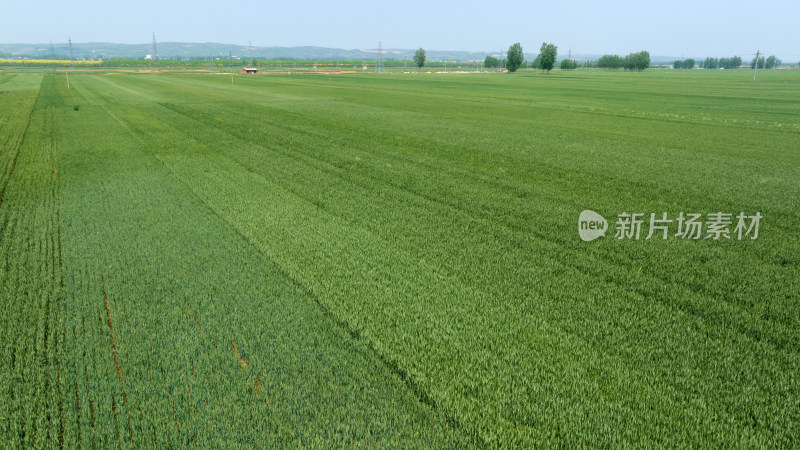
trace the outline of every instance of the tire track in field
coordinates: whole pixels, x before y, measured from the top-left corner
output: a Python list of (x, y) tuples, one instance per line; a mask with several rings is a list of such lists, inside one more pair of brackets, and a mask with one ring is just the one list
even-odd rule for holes
[[(245, 170), (248, 170), (253, 173), (258, 175), (258, 173), (251, 168), (249, 168), (245, 165), (240, 162), (242, 161), (238, 161), (240, 165), (242, 165)], [(233, 224), (231, 224), (234, 226), (237, 226)], [(167, 165), (166, 162), (165, 165)], [(230, 221), (229, 223), (231, 223)], [(262, 177), (263, 179), (263, 176)]]
[[(47, 110), (49, 118), (49, 146), (51, 150), (51, 158), (50, 163), (52, 167), (51, 178), (51, 197), (53, 201), (53, 213), (51, 217), (51, 226), (54, 231), (50, 233), (51, 239), (51, 256), (53, 273), (52, 278), (55, 301), (58, 303), (53, 313), (54, 328), (58, 329), (66, 312), (64, 271), (62, 249), (61, 198), (60, 193), (60, 180), (58, 176), (58, 145), (55, 107), (49, 106)], [(55, 352), (53, 363), (55, 365), (58, 415), (59, 415), (58, 438), (60, 448), (65, 447), (65, 429), (66, 415), (64, 407), (64, 399), (66, 394), (62, 388), (64, 374), (63, 373), (65, 355), (64, 350), (66, 343), (66, 328), (62, 325), (60, 330), (56, 332)], [(67, 392), (70, 387), (66, 387)]]
[[(361, 338), (361, 332), (332, 311), (328, 305), (324, 304), (317, 294), (312, 291), (308, 293), (323, 313), (327, 317), (355, 340), (363, 340), (373, 356), (399, 378), (418, 399), (422, 403), (440, 412), (445, 418), (448, 425), (458, 431), (463, 430), (460, 422), (447, 408), (443, 408), (401, 364), (394, 358), (378, 350), (371, 340)], [(166, 162), (154, 153), (150, 153), (188, 189), (216, 216), (222, 221), (228, 224), (241, 238), (252, 246), (265, 258), (277, 264), (281, 269), (284, 276), (308, 291), (309, 286), (291, 274), (283, 264), (260, 246), (236, 224), (220, 214), (219, 210), (193, 189), (191, 185)], [(239, 363), (246, 372), (248, 370), (247, 363), (239, 352), (235, 339), (232, 339), (232, 346), (235, 352)], [(109, 111), (119, 124), (128, 130), (140, 140), (138, 133)], [(471, 433), (472, 438), (482, 443), (482, 448), (488, 445), (479, 434)], [(245, 168), (254, 175), (263, 178), (252, 170)], [(260, 384), (256, 376), (255, 381), (256, 387)], [(230, 161), (236, 164), (240, 164), (232, 159)]]
[(126, 415), (128, 424), (128, 432), (131, 445), (135, 446), (132, 427), (130, 410), (125, 386), (124, 375), (119, 357), (117, 351), (116, 338), (112, 320), (110, 307), (106, 287), (105, 277), (101, 274), (101, 288), (108, 327), (110, 335), (110, 343), (117, 376), (121, 387), (122, 393), (123, 405), (126, 411)]
[[(259, 172), (253, 172), (255, 171), (251, 168), (247, 168), (245, 165), (245, 169), (246, 169), (252, 172), (257, 173)], [(243, 162), (239, 161), (238, 160), (239, 164), (244, 164)], [(187, 135), (186, 138), (190, 138), (192, 137)]]
[[(768, 341), (777, 351), (785, 352), (799, 338), (791, 333), (791, 323), (767, 318), (762, 319), (777, 331), (774, 335), (761, 331), (753, 326), (753, 317), (749, 310), (725, 297), (724, 293), (714, 292), (710, 294), (703, 292), (704, 286), (671, 283), (668, 273), (656, 273), (644, 275), (651, 281), (647, 287), (629, 288), (621, 278), (619, 271), (635, 269), (634, 262), (626, 261), (624, 256), (602, 255), (603, 261), (618, 267), (618, 272), (610, 273), (595, 265), (596, 260), (582, 261), (584, 255), (576, 250), (568, 249), (568, 239), (554, 235), (548, 230), (524, 229), (505, 222), (502, 217), (468, 209), (454, 201), (435, 197), (430, 193), (408, 187), (389, 179), (367, 174), (366, 181), (342, 172), (341, 163), (300, 151), (308, 160), (298, 157), (296, 152), (287, 150), (281, 146), (277, 148), (256, 144), (259, 148), (293, 158), (304, 164), (366, 189), (371, 189), (377, 185), (383, 185), (405, 193), (416, 200), (444, 208), (457, 215), (466, 215), (473, 224), (489, 234), (504, 242), (524, 242), (524, 235), (532, 235), (550, 248), (547, 258), (577, 272), (593, 275), (596, 280), (605, 280), (607, 285), (630, 290), (641, 297), (653, 299), (668, 308), (674, 308), (709, 323), (709, 316), (714, 314), (701, 299), (710, 296), (719, 302), (729, 305), (724, 319), (754, 342)], [(190, 120), (204, 124), (244, 145), (254, 145), (232, 131), (216, 123), (192, 116), (175, 105), (163, 105)], [(253, 167), (253, 160), (231, 156), (250, 171), (260, 174), (259, 170)], [(679, 289), (682, 295), (674, 297), (652, 294), (660, 289)], [(486, 175), (459, 173), (459, 176), (485, 182)], [(497, 181), (489, 180), (489, 183), (499, 188), (511, 188)], [(278, 127), (287, 131), (299, 131), (285, 124)], [(300, 115), (303, 123), (311, 122), (311, 117)], [(299, 196), (303, 195), (290, 187), (286, 187)], [(408, 162), (413, 163), (412, 158), (400, 156)], [(303, 196), (310, 202), (315, 202), (313, 198)], [(694, 296), (687, 300), (683, 294)], [(193, 135), (186, 134), (187, 139)], [(511, 251), (520, 250), (515, 247)]]
[[(25, 429), (22, 441), (37, 446), (45, 444), (64, 448), (65, 438), (64, 385), (63, 373), (66, 330), (61, 327), (63, 314), (63, 270), (56, 256), (58, 249), (59, 205), (58, 182), (56, 175), (57, 143), (54, 135), (55, 117), (53, 109), (47, 105), (47, 87), (42, 84), (36, 94), (21, 133), (10, 133), (20, 139), (8, 150), (15, 150), (2, 190), (2, 198), (5, 208), (0, 214), (4, 217), (2, 229), (4, 244), (26, 247), (13, 252), (19, 258), (17, 267), (7, 266), (6, 272), (20, 272), (15, 281), (26, 290), (19, 292), (15, 300), (21, 303), (26, 312), (19, 322), (35, 333), (16, 342), (9, 371), (14, 369), (17, 345), (32, 356), (27, 362), (20, 359), (21, 364), (36, 372), (37, 376), (24, 375), (18, 388), (20, 393), (33, 386), (37, 392), (27, 408), (19, 408), (19, 423)], [(13, 192), (13, 203), (5, 203)], [(31, 342), (25, 346), (24, 339)]]
[[(423, 403), (426, 398), (431, 399), (426, 390), (414, 390), (416, 380), (414, 376), (409, 376), (400, 363), (395, 361), (391, 356), (383, 353), (377, 348), (372, 340), (367, 340), (367, 343), (375, 354), (385, 362), (388, 362), (388, 366), (394, 370), (398, 370), (397, 375), (407, 383), (411, 391), (418, 395)], [(355, 333), (355, 336), (360, 336), (361, 331), (351, 326), (346, 322), (342, 322), (342, 319), (338, 319), (338, 315), (334, 315), (329, 312), (333, 318), (345, 324), (343, 328), (351, 333)], [(449, 408), (440, 410), (451, 418), (447, 421), (456, 428), (460, 428), (459, 421), (449, 412)], [(224, 217), (222, 219), (227, 221), (231, 226), (239, 230), (247, 236), (247, 232), (241, 229), (240, 224), (232, 222)], [(263, 246), (256, 246), (263, 252), (268, 259), (275, 259), (272, 255), (272, 253), (267, 251)], [(485, 437), (478, 433), (470, 433), (475, 440), (482, 441)], [(241, 166), (241, 163), (234, 160), (226, 156), (219, 155), (223, 158), (229, 160), (231, 164)], [(255, 176), (266, 182), (262, 176), (243, 166), (246, 171), (251, 172), (251, 175)], [(220, 214), (214, 206), (209, 203), (205, 198), (201, 196), (201, 200), (212, 208), (218, 214)], [(173, 172), (179, 178), (184, 179), (179, 173)], [(167, 161), (163, 161), (168, 167), (172, 167)], [(325, 306), (321, 304), (322, 310), (328, 310)], [(309, 286), (316, 286), (316, 283), (311, 282)], [(274, 186), (279, 190), (283, 190), (285, 188)], [(437, 402), (432, 402), (433, 406), (437, 406)], [(246, 237), (247, 240), (252, 242), (252, 239)], [(313, 293), (318, 290), (311, 288)], [(311, 280), (304, 278), (307, 283)], [(306, 285), (305, 281), (300, 283)], [(518, 423), (516, 426), (522, 425)], [(483, 441), (485, 445), (487, 441)], [(161, 159), (160, 157), (156, 156), (157, 158)], [(289, 190), (287, 193), (291, 193)], [(199, 192), (197, 195), (201, 195)]]
[[(396, 417), (399, 412), (402, 422), (397, 423), (402, 426), (397, 431), (397, 435), (401, 439), (408, 439), (420, 434), (426, 434), (430, 431), (424, 431), (418, 432), (415, 430), (408, 429), (407, 424), (410, 417), (416, 424), (416, 417), (420, 417), (419, 412), (424, 410), (424, 418), (434, 424), (433, 416), (433, 412), (427, 408), (423, 408), (424, 405), (420, 402), (415, 401), (413, 394), (406, 390), (402, 383), (392, 381), (390, 385), (392, 386), (390, 391), (387, 391), (392, 397), (386, 396), (386, 405), (395, 409), (387, 410), (389, 414), (378, 413), (379, 418), (385, 416)], [(146, 146), (149, 144), (142, 140), (140, 136), (132, 130), (128, 124), (120, 120), (117, 116), (117, 110), (110, 105), (105, 105), (104, 112), (108, 114), (109, 120), (103, 123), (110, 126), (116, 131), (120, 131), (124, 135), (124, 139), (130, 139), (131, 146), (139, 148), (141, 143), (145, 148), (145, 152), (131, 152), (141, 158), (153, 158), (153, 167), (159, 166), (164, 168), (163, 172), (163, 176), (173, 179), (172, 176), (173, 172), (164, 163), (164, 162), (155, 157), (154, 153)], [(367, 370), (367, 372), (371, 372), (379, 374), (379, 377), (371, 376), (364, 381), (361, 386), (365, 386), (369, 385), (373, 388), (378, 387), (379, 392), (383, 392), (380, 384), (375, 384), (379, 381), (386, 380), (386, 377), (390, 377), (393, 375), (390, 370), (380, 363), (378, 359), (373, 359), (374, 355), (363, 346), (359, 344), (351, 347), (351, 343), (347, 343), (347, 347), (346, 352), (351, 352), (356, 357), (358, 361), (366, 362), (371, 366), (376, 366)], [(193, 204), (196, 200), (197, 208), (201, 208), (209, 214), (209, 217), (214, 214), (214, 211), (210, 210), (206, 204), (191, 189), (185, 188), (185, 194), (189, 199), (190, 197)], [(245, 246), (252, 250), (251, 261), (262, 261), (263, 255), (249, 240), (243, 238), (241, 242)], [(246, 359), (248, 364), (248, 368), (257, 364), (263, 364), (264, 362), (250, 364), (250, 358), (246, 356), (245, 348), (245, 344), (239, 342), (239, 336), (237, 333), (237, 344), (240, 348), (243, 359)], [(232, 238), (237, 231), (235, 228), (229, 228), (228, 222), (220, 219), (218, 226), (230, 231), (226, 231), (226, 235)], [(218, 344), (217, 350), (224, 353), (229, 358), (231, 354), (230, 347), (224, 343), (224, 338)], [(335, 409), (328, 409), (335, 413), (346, 410), (340, 405), (328, 403), (321, 406), (327, 409), (332, 407)], [(435, 420), (435, 425), (429, 428), (436, 433), (440, 433), (442, 428), (449, 430), (450, 426), (442, 421), (443, 427), (439, 429), (438, 419)], [(184, 180), (175, 177), (173, 187), (183, 192), (184, 190), (183, 186), (185, 185)], [(297, 420), (307, 420), (302, 417), (298, 417), (293, 420), (291, 416), (288, 418), (289, 424), (284, 425), (285, 421), (281, 420), (281, 426), (294, 427)], [(289, 404), (279, 407), (278, 411), (289, 411), (290, 413), (298, 407)], [(362, 395), (359, 390), (359, 386), (348, 385), (349, 393), (352, 393), (358, 396)], [(313, 304), (309, 303), (303, 307), (305, 308), (309, 308), (310, 314), (318, 315), (320, 310), (315, 308)], [(287, 282), (298, 289), (302, 289), (301, 285), (289, 277), (285, 277)], [(338, 330), (334, 333), (338, 340), (339, 337), (338, 327), (328, 327), (331, 323), (326, 320), (322, 322), (326, 325), (326, 329)], [(370, 433), (361, 438), (360, 433), (356, 433), (356, 439), (374, 439)], [(337, 397), (342, 394), (340, 392), (332, 391), (328, 392), (326, 389), (325, 394)], [(185, 398), (179, 398), (176, 393), (174, 400), (178, 405), (182, 405)], [(102, 328), (106, 328), (107, 316), (98, 322)], [(278, 265), (275, 265), (275, 271), (279, 274), (285, 274)], [(313, 389), (317, 389), (313, 380), (309, 380), (309, 388)], [(113, 122), (109, 119), (113, 118), (120, 125), (119, 129), (113, 126)], [(176, 427), (180, 426), (182, 433), (186, 429), (182, 421), (180, 425), (176, 424)], [(384, 422), (376, 421), (375, 425), (379, 427), (384, 426)], [(346, 433), (347, 436), (354, 434), (346, 430), (346, 428), (343, 428), (342, 433)], [(108, 368), (109, 375), (115, 370), (110, 364)], [(233, 361), (234, 365), (239, 365), (238, 360), (234, 357)], [(302, 331), (291, 327), (287, 328), (295, 332)], [(178, 416), (184, 418), (182, 411), (178, 411)], [(259, 355), (255, 354), (252, 354), (253, 358), (257, 360)], [(332, 344), (338, 347), (340, 341), (337, 341)], [(166, 420), (175, 419), (175, 411), (173, 411), (173, 417)], [(359, 377), (361, 374), (351, 374), (351, 376)], [(168, 336), (170, 335), (165, 329), (164, 336)], [(167, 376), (176, 372), (170, 372), (168, 368)], [(215, 356), (221, 356), (223, 353), (215, 353)], [(171, 407), (167, 406), (165, 411), (169, 411)], [(317, 406), (312, 403), (310, 406), (316, 408)], [(288, 366), (289, 369), (295, 368), (295, 366)], [(447, 436), (451, 436), (450, 432), (447, 432), (446, 436)], [(368, 423), (373, 423), (368, 417)], [(281, 398), (287, 399), (286, 394)], [(247, 387), (247, 385), (243, 383), (242, 387)], [(306, 291), (303, 290), (304, 294), (302, 295), (306, 296)], [(166, 381), (172, 381), (170, 380), (162, 380), (162, 383)], [(335, 427), (339, 426), (336, 424), (331, 424)], [(327, 335), (322, 338), (328, 339)], [(226, 372), (232, 374), (231, 370)], [(301, 411), (308, 409), (304, 407)], [(238, 367), (233, 367), (233, 369), (238, 369)], [(262, 381), (260, 376), (258, 381)], [(287, 389), (284, 385), (283, 390)], [(308, 295), (310, 301), (311, 300), (310, 295)], [(156, 376), (156, 381), (158, 380), (158, 376)], [(344, 342), (348, 342), (346, 338)], [(228, 347), (228, 351), (224, 349)], [(349, 357), (345, 353), (345, 357)], [(379, 372), (375, 372), (377, 368)], [(160, 391), (157, 387), (156, 391)], [(315, 422), (311, 422), (312, 426)], [(202, 324), (205, 321), (201, 320)], [(119, 144), (123, 146), (126, 144)], [(192, 425), (190, 422), (188, 426)], [(304, 299), (304, 305), (306, 302)], [(113, 300), (113, 295), (111, 297)], [(322, 316), (327, 317), (322, 314)], [(451, 439), (450, 437), (446, 439)]]
[[(16, 145), (10, 145), (14, 154), (11, 161), (10, 168), (5, 177), (3, 185), (0, 189), (0, 210), (2, 209), (8, 184), (15, 171), (21, 148), (24, 144), (26, 136), (30, 127), (32, 115), (37, 103), (38, 103), (42, 91), (38, 89), (36, 97), (27, 115), (24, 128)], [(3, 234), (4, 229), (0, 229), (0, 235)]]

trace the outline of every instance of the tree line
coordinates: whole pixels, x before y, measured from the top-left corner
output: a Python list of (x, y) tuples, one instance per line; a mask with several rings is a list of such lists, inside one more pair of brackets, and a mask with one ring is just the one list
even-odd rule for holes
[(695, 59), (690, 58), (688, 59), (682, 60), (678, 60), (674, 61), (673, 66), (674, 69), (693, 69), (696, 63)]
[[(642, 51), (635, 53), (631, 53), (624, 57), (614, 54), (607, 54), (600, 57), (595, 66), (599, 68), (612, 69), (623, 69), (633, 71), (642, 71), (649, 67), (651, 62), (649, 52)], [(510, 72), (516, 72), (525, 62), (521, 43), (514, 43), (508, 50), (504, 61), (490, 55), (485, 56), (484, 67), (489, 68), (506, 68)], [(531, 64), (532, 68), (540, 69), (549, 73), (554, 67), (557, 57), (557, 46), (544, 42), (540, 48), (540, 52)], [(738, 56), (727, 58), (718, 58), (708, 57), (698, 66), (705, 69), (736, 69), (742, 65), (742, 58)], [(763, 68), (770, 69), (778, 66), (783, 62), (774, 55), (767, 57), (754, 58), (751, 62), (751, 68)], [(698, 64), (693, 58), (673, 61), (673, 69), (693, 69)], [(419, 48), (413, 58), (414, 64), (421, 68), (425, 65), (426, 59), (425, 49)], [(579, 65), (577, 61), (570, 59), (563, 59), (560, 64), (561, 70), (572, 70), (577, 69)], [(583, 63), (584, 67), (591, 67), (592, 63)]]
[[(708, 57), (703, 61), (699, 63), (693, 59), (677, 60), (673, 62), (673, 68), (678, 69), (692, 69), (697, 65), (704, 69), (738, 69), (742, 64), (742, 58), (738, 56), (734, 56), (729, 58), (720, 58)], [(760, 56), (757, 62), (755, 57), (750, 63), (750, 68), (754, 69), (757, 63), (759, 69), (770, 69), (775, 68), (783, 63), (774, 54), (768, 57)]]
[(642, 71), (649, 67), (651, 61), (649, 51), (641, 51), (636, 53), (631, 53), (624, 57), (614, 54), (607, 54), (600, 57), (597, 62), (597, 67), (614, 70), (622, 68), (631, 71)]
[[(736, 69), (740, 67), (742, 63), (742, 58), (738, 56), (734, 56), (729, 58), (719, 58), (707, 57), (704, 61), (699, 63), (699, 66), (705, 69)], [(674, 61), (673, 66), (674, 69), (693, 69), (698, 62), (691, 58), (683, 60), (678, 60)]]
[[(612, 69), (622, 68), (632, 71), (643, 71), (650, 66), (651, 61), (649, 52), (645, 51), (631, 53), (623, 58), (618, 55), (604, 55), (598, 60), (596, 67)], [(521, 43), (515, 43), (507, 50), (506, 59), (501, 60), (490, 55), (486, 56), (484, 63), (485, 68), (505, 68), (510, 72), (516, 72), (525, 62)], [(543, 42), (537, 56), (531, 63), (531, 67), (549, 72), (554, 68), (557, 58), (557, 46), (551, 43)], [(579, 63), (571, 59), (563, 59), (560, 64), (561, 70), (573, 70), (578, 68)], [(581, 63), (585, 67), (592, 67), (591, 62)]]
[(737, 56), (729, 58), (719, 58), (707, 57), (704, 61), (701, 66), (706, 69), (735, 69), (739, 68), (742, 64), (742, 58)]
[(782, 64), (782, 61), (774, 55), (765, 58), (764, 56), (759, 57), (757, 62), (755, 57), (750, 64), (751, 69), (755, 68), (757, 63), (759, 69), (772, 69)]

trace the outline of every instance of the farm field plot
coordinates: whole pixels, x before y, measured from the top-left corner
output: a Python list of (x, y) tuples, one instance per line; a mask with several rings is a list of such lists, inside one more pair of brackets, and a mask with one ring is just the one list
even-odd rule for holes
[[(753, 84), (745, 71), (615, 73), (591, 71), (566, 74), (370, 74), (230, 77), (201, 74), (86, 74), (71, 76), (68, 90), (63, 75), (0, 74), (0, 440), (19, 446), (259, 446), (473, 447), (586, 446), (799, 446), (800, 435), (800, 71), (767, 71)], [(613, 232), (593, 242), (581, 242), (576, 225), (579, 214), (589, 208), (613, 222), (619, 213), (761, 213), (759, 239), (615, 239)]]

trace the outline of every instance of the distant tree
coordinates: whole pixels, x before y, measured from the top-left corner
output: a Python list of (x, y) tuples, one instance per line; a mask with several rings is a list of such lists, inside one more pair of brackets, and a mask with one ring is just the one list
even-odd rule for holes
[(642, 50), (637, 55), (637, 64), (636, 68), (640, 71), (643, 71), (650, 67), (651, 63), (651, 59), (650, 55), (648, 51)]
[(598, 60), (597, 67), (601, 68), (610, 69), (620, 69), (623, 65), (623, 58), (618, 55), (607, 55), (609, 54), (601, 56)]
[(573, 70), (577, 69), (578, 65), (579, 64), (575, 61), (570, 59), (563, 59), (561, 62), (560, 66), (561, 70)]
[(625, 56), (623, 60), (623, 68), (626, 70), (633, 70), (633, 61), (630, 55), (630, 54), (626, 56)]
[[(759, 70), (760, 69), (762, 69), (765, 67), (766, 61), (765, 57), (761, 56), (763, 57), (758, 58), (758, 62), (757, 60)], [(751, 62), (751, 69), (754, 69), (756, 66), (756, 58), (754, 58)]]
[(500, 67), (500, 63), (499, 59), (489, 55), (487, 55), (484, 61), (484, 66), (487, 68), (496, 68)]
[(426, 62), (426, 53), (424, 49), (423, 48), (419, 48), (415, 53), (413, 59), (415, 65), (419, 68), (425, 67), (424, 66)]
[[(633, 71), (642, 71), (646, 69), (650, 66), (650, 56), (648, 51), (642, 51), (637, 53), (632, 53), (626, 56), (623, 61), (623, 66), (626, 70)], [(692, 64), (694, 63), (692, 59)]]
[(765, 65), (766, 69), (771, 69), (775, 68), (781, 64), (781, 61), (774, 55), (772, 55), (767, 58), (766, 59), (766, 63)]
[(707, 57), (702, 64), (702, 67), (706, 69), (717, 69), (719, 66), (719, 60), (716, 58), (711, 57)]
[(730, 58), (720, 58), (718, 61), (718, 67), (726, 69), (738, 69), (742, 62), (741, 57), (735, 56)]
[(549, 44), (544, 42), (540, 48), (539, 59), (539, 68), (548, 72), (549, 73), (554, 66), (557, 56), (557, 47), (553, 44)]
[(251, 63), (253, 68), (258, 66), (258, 62), (256, 58), (253, 58)]
[(541, 64), (541, 55), (537, 55), (537, 57), (531, 62), (531, 66), (534, 68), (539, 69)]
[(509, 47), (507, 53), (506, 68), (512, 73), (517, 71), (518, 68), (522, 65), (524, 57), (523, 56), (523, 50), (520, 43), (516, 43)]

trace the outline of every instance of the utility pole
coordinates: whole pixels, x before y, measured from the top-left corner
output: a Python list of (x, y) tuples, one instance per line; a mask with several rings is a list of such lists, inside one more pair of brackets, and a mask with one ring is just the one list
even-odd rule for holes
[(376, 67), (376, 73), (381, 71), (382, 63), (382, 42), (379, 42), (378, 51), (378, 55)]
[[(51, 59), (54, 60), (56, 59), (56, 56), (52, 42), (51, 40), (50, 42), (50, 51)], [(53, 67), (53, 73), (55, 74), (57, 71), (57, 69), (55, 65)]]
[(754, 83), (756, 79), (756, 75), (758, 67), (759, 62), (760, 50), (758, 50), (756, 54), (754, 66), (754, 70), (753, 81)]
[(152, 56), (152, 60), (158, 60), (157, 45), (155, 35), (153, 32), (152, 39), (153, 37), (152, 47), (152, 51), (153, 55)]
[(74, 59), (73, 48), (71, 40), (71, 36), (68, 40), (69, 43), (70, 53), (71, 69), (74, 70)]
[(234, 82), (232, 67), (232, 55), (230, 51), (229, 52), (229, 64), (231, 79), (231, 83), (233, 86)]

